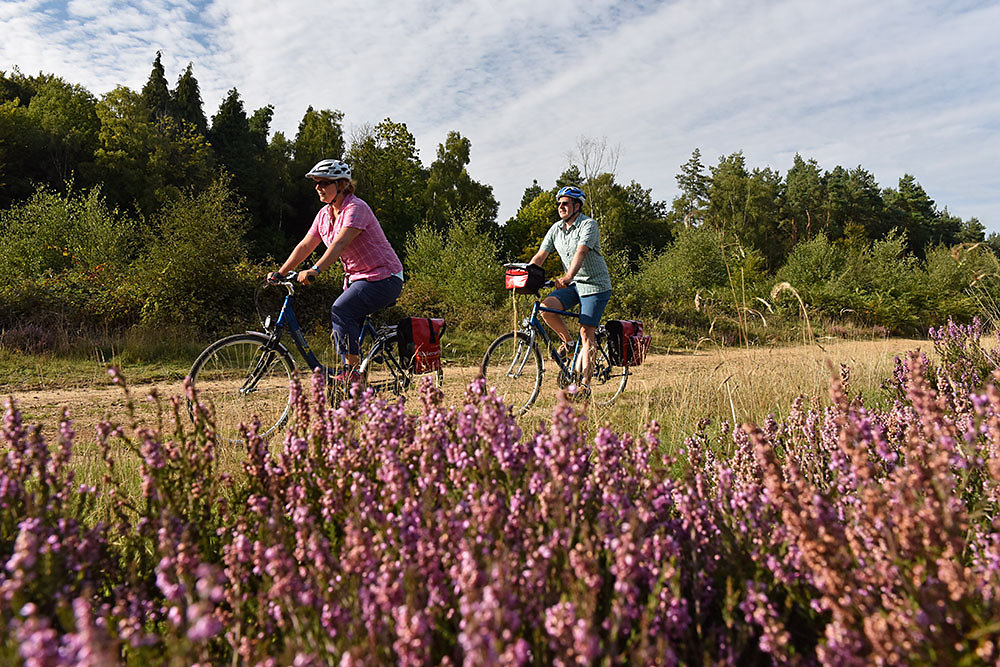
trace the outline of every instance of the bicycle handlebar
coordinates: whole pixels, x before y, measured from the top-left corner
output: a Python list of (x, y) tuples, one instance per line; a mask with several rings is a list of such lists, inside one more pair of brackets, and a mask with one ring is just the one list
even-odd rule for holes
[(272, 272), (280, 277), (273, 279), (269, 275), (266, 279), (266, 282), (271, 285), (279, 286), (283, 286), (288, 290), (289, 294), (294, 294), (295, 284), (296, 286), (298, 271), (291, 271), (282, 277), (276, 272)]

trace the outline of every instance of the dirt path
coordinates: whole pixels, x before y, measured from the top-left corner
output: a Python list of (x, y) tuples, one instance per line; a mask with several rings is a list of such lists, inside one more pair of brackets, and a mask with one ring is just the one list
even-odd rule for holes
[[(624, 411), (636, 409), (635, 395), (645, 396), (644, 417), (663, 419), (655, 412), (661, 404), (676, 407), (680, 399), (701, 406), (717, 403), (719, 414), (733, 413), (739, 419), (741, 410), (752, 412), (751, 402), (781, 405), (786, 395), (824, 393), (830, 377), (829, 364), (844, 364), (852, 369), (852, 377), (863, 376), (876, 384), (890, 375), (894, 356), (913, 349), (930, 347), (926, 340), (889, 339), (866, 341), (821, 341), (817, 344), (778, 348), (712, 349), (676, 354), (651, 354), (644, 365), (636, 369), (625, 395), (634, 397), (608, 409)], [(68, 410), (79, 434), (88, 436), (99, 419), (108, 417), (115, 421), (126, 421), (126, 400), (122, 389), (110, 385), (85, 388), (12, 391), (26, 423), (43, 424), (46, 433), (54, 433), (64, 408)], [(138, 414), (146, 419), (154, 415), (153, 403), (145, 399), (154, 388), (163, 397), (182, 394), (181, 382), (134, 385), (130, 389)], [(461, 401), (466, 385), (477, 375), (477, 367), (451, 367), (445, 369), (445, 392), (449, 400)], [(555, 393), (554, 384), (548, 371), (543, 392)], [(541, 400), (539, 410), (547, 409)]]

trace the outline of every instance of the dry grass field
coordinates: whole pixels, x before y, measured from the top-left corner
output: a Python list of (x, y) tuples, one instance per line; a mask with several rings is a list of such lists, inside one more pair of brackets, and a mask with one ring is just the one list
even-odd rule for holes
[[(692, 432), (701, 418), (739, 422), (760, 421), (770, 414), (783, 415), (798, 395), (825, 401), (832, 370), (843, 364), (850, 369), (851, 389), (877, 401), (881, 384), (891, 373), (895, 356), (911, 350), (932, 348), (927, 341), (904, 339), (879, 339), (859, 341), (829, 340), (810, 345), (764, 348), (704, 348), (691, 353), (651, 354), (643, 365), (635, 369), (624, 394), (613, 406), (587, 408), (591, 424), (607, 424), (619, 431), (638, 432), (653, 419), (660, 424), (662, 441), (673, 448)], [(126, 401), (122, 390), (108, 381), (89, 388), (11, 390), (28, 423), (43, 424), (46, 434), (54, 435), (63, 408), (68, 410), (78, 434), (89, 441), (95, 424), (103, 418), (126, 422)], [(154, 418), (156, 404), (144, 399), (154, 388), (163, 398), (181, 392), (180, 382), (161, 384), (138, 384), (129, 388), (140, 418)], [(520, 419), (527, 431), (551, 412), (557, 393), (552, 366), (549, 362), (540, 398), (530, 412)], [(448, 366), (445, 370), (445, 392), (447, 401), (461, 402), (466, 385), (476, 377), (479, 368), (472, 366)]]

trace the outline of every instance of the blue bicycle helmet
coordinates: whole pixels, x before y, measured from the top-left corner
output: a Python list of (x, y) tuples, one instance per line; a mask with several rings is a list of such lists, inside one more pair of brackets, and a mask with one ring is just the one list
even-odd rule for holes
[(580, 202), (581, 206), (585, 202), (586, 196), (582, 190), (574, 186), (565, 186), (560, 189), (556, 197), (557, 201), (561, 197), (565, 196), (576, 199)]

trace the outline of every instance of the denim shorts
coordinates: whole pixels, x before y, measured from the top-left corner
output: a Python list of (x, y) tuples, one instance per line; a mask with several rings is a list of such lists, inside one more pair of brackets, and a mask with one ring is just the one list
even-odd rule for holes
[(605, 309), (610, 299), (611, 290), (580, 297), (574, 284), (570, 286), (555, 290), (548, 295), (557, 298), (562, 305), (562, 310), (568, 311), (580, 304), (580, 315), (579, 320), (581, 324), (595, 327), (599, 325)]

